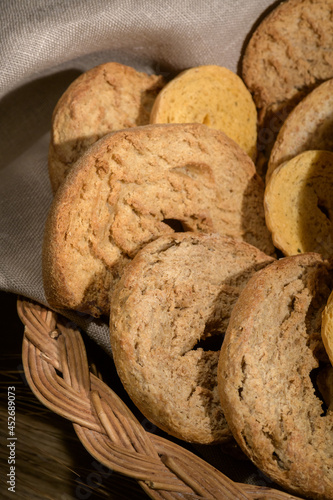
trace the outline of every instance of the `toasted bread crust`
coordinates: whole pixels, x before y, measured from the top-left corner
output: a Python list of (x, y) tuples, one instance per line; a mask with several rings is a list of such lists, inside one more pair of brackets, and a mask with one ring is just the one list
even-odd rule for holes
[(119, 63), (109, 62), (95, 67), (80, 75), (68, 88), (59, 100), (54, 110), (52, 118), (51, 140), (49, 150), (49, 174), (52, 187), (55, 193), (69, 171), (77, 160), (89, 146), (108, 133), (116, 130), (148, 124), (151, 109), (156, 96), (165, 83), (163, 77), (139, 72), (133, 68)]
[(304, 98), (289, 114), (280, 130), (271, 152), (266, 175), (266, 182), (268, 182), (274, 170), (281, 164), (289, 160), (307, 150), (322, 150), (333, 151), (333, 79), (330, 79), (317, 87)]
[(264, 18), (252, 35), (246, 48), (242, 62), (242, 76), (253, 97), (257, 107), (259, 128), (258, 135), (258, 150), (264, 153), (268, 160), (269, 153), (281, 126), (290, 112), (307, 94), (324, 81), (333, 78), (333, 0), (289, 0), (281, 3)]
[(332, 263), (324, 260), (318, 254), (308, 253), (282, 259), (273, 263), (257, 273), (251, 278), (241, 294), (233, 310), (221, 352), (218, 369), (218, 382), (221, 399), (227, 421), (239, 445), (255, 464), (274, 481), (295, 494), (321, 500), (333, 499), (333, 458), (332, 454), (333, 436), (333, 412), (323, 410), (323, 404), (315, 390), (313, 381), (317, 371), (329, 363), (320, 335), (321, 315), (333, 285)]
[(274, 249), (269, 232), (265, 225), (263, 203), (263, 183), (256, 174), (254, 165), (246, 153), (222, 132), (197, 124), (169, 124), (137, 127), (113, 133), (101, 139), (83, 155), (57, 192), (49, 214), (45, 232), (43, 258), (44, 286), (49, 303), (55, 307), (89, 310), (95, 315), (109, 314), (109, 291), (121, 274), (122, 268), (144, 245), (162, 235), (174, 232), (169, 222), (176, 219), (186, 230), (205, 232), (217, 232), (247, 241), (268, 254), (274, 254)]
[[(119, 375), (132, 400), (148, 419), (167, 432), (181, 439), (204, 444), (224, 442), (233, 439), (224, 417), (218, 396), (216, 371), (220, 345), (234, 304), (251, 275), (274, 260), (247, 243), (216, 235), (207, 235), (188, 232), (161, 237), (144, 247), (126, 268), (111, 297), (110, 337), (114, 361)], [(196, 344), (206, 339), (216, 341), (216, 351), (209, 346), (206, 350)]]

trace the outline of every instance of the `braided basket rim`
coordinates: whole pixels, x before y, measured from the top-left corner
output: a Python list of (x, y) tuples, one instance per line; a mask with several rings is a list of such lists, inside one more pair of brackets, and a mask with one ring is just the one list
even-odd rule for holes
[(24, 371), (29, 387), (40, 402), (55, 413), (71, 421), (80, 442), (89, 453), (103, 465), (127, 477), (135, 479), (149, 497), (158, 500), (202, 499), (211, 500), (300, 500), (300, 498), (271, 488), (234, 482), (218, 470), (193, 453), (167, 439), (146, 431), (119, 396), (89, 368), (84, 342), (79, 330), (67, 326), (62, 317), (39, 303), (23, 297), (17, 297), (17, 313), (25, 328), (22, 347), (22, 361)]

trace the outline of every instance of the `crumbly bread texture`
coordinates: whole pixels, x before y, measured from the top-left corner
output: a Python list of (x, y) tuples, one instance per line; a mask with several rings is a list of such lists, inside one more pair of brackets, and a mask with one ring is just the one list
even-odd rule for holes
[(139, 72), (133, 68), (116, 62), (109, 62), (93, 68), (79, 76), (68, 88), (58, 102), (53, 112), (49, 156), (49, 175), (53, 191), (55, 192), (67, 174), (69, 170), (86, 149), (100, 138), (110, 132), (121, 129), (148, 124), (152, 106), (156, 96), (165, 83), (163, 77)]
[(326, 257), (333, 255), (333, 151), (304, 151), (278, 167), (273, 173), (265, 189), (264, 202), (265, 214), (267, 227), (271, 231), (274, 244), (286, 255), (308, 252), (317, 252)]
[(279, 129), (293, 107), (307, 94), (319, 84), (333, 77), (333, 0), (289, 0), (281, 3), (263, 19), (252, 35), (246, 48), (242, 62), (242, 77), (252, 94), (258, 110), (258, 118), (260, 129), (258, 133), (258, 150), (270, 150)]
[(43, 251), (43, 274), (46, 297), (52, 307), (74, 309), (95, 315), (108, 314), (110, 306), (109, 292), (121, 274), (124, 266), (144, 245), (164, 234), (173, 233), (175, 228), (179, 227), (185, 230), (204, 232), (216, 232), (245, 240), (268, 254), (275, 254), (269, 231), (265, 226), (263, 202), (264, 187), (260, 178), (256, 175), (254, 164), (242, 149), (222, 132), (200, 124), (165, 124), (137, 127), (109, 134), (95, 144), (83, 155), (69, 174), (54, 198), (46, 224)]
[(317, 87), (298, 104), (288, 116), (280, 130), (271, 152), (266, 175), (266, 183), (275, 169), (275, 168), (306, 150), (324, 150), (333, 151), (333, 79), (330, 79)]
[[(322, 338), (325, 348), (330, 360), (333, 366), (333, 291), (330, 295), (322, 315), (322, 323), (321, 332)], [(332, 411), (333, 409), (333, 396), (332, 398)], [(333, 390), (333, 383), (332, 388)]]
[(225, 67), (214, 65), (204, 65), (185, 70), (167, 84), (160, 92), (152, 107), (150, 123), (202, 123), (210, 127), (223, 131), (245, 150), (254, 161), (256, 157), (257, 127), (257, 111), (250, 93), (239, 76)]
[(317, 374), (330, 364), (321, 339), (321, 315), (333, 286), (332, 264), (313, 253), (279, 259), (254, 275), (243, 290), (232, 312), (218, 363), (218, 385), (223, 409), (228, 423), (238, 444), (259, 469), (287, 490), (302, 497), (325, 500), (333, 499), (333, 412), (326, 409), (316, 386)]
[[(247, 243), (216, 235), (198, 234), (187, 232), (159, 238), (142, 249), (127, 267), (111, 298), (110, 335), (114, 361), (122, 383), (136, 405), (149, 420), (170, 434), (184, 440), (203, 444), (224, 442), (232, 438), (221, 407), (217, 387), (217, 366), (220, 348), (228, 323), (231, 311), (241, 291), (249, 279), (255, 272), (274, 260)], [(208, 341), (208, 346), (204, 347), (202, 341)]]

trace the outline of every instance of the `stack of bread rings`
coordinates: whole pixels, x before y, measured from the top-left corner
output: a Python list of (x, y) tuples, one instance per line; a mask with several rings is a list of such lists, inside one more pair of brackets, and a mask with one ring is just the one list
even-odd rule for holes
[(44, 287), (49, 306), (57, 310), (72, 309), (109, 321), (113, 359), (120, 378), (128, 394), (145, 417), (171, 435), (188, 442), (226, 446), (233, 441), (258, 468), (287, 491), (310, 499), (333, 500), (333, 293), (333, 197), (333, 92), (333, 19), (333, 1), (316, 0), (288, 0), (275, 7), (257, 27), (245, 49), (241, 77), (221, 66), (207, 65), (187, 69), (168, 81), (157, 75), (149, 75), (118, 63), (108, 62), (85, 72), (68, 87), (54, 110), (49, 155), (49, 174), (54, 196), (46, 224), (43, 247), (43, 273)]

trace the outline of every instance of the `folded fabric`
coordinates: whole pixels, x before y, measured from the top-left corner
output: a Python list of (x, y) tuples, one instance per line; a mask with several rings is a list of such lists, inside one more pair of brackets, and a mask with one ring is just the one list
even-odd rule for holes
[[(206, 2), (200, 0), (184, 1), (159, 1), (152, 3), (147, 0), (136, 1), (82, 0), (51, 2), (45, 4), (44, 0), (18, 1), (3, 0), (0, 27), (2, 38), (0, 50), (0, 225), (0, 289), (32, 298), (46, 305), (41, 276), (41, 246), (45, 219), (52, 199), (47, 167), (48, 144), (52, 110), (63, 91), (81, 72), (99, 63), (115, 60), (133, 66), (142, 71), (162, 73), (167, 77), (185, 68), (202, 64), (220, 64), (236, 72), (243, 44), (253, 25), (270, 1), (246, 2), (230, 0)], [(90, 318), (69, 314), (110, 354), (107, 326)]]

